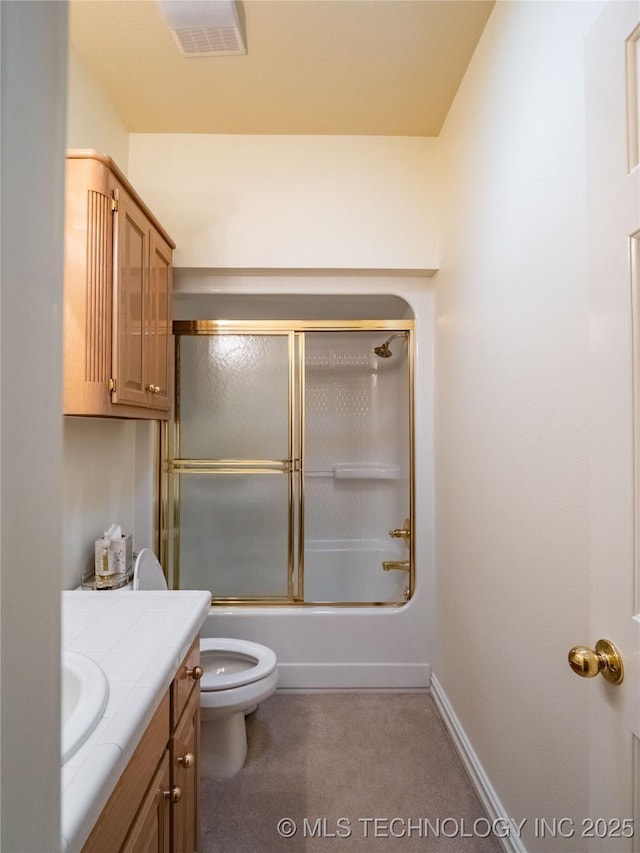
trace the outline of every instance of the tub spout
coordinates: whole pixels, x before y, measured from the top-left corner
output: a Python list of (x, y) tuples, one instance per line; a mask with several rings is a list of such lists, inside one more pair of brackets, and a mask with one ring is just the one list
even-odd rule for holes
[(410, 560), (405, 560), (403, 561), (383, 561), (382, 566), (383, 571), (398, 570), (410, 572)]

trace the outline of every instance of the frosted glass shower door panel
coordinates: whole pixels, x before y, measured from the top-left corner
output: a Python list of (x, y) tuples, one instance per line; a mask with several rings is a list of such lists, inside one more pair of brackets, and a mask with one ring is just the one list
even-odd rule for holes
[(400, 527), (411, 512), (411, 456), (410, 355), (408, 331), (376, 330), (306, 332), (305, 341), (304, 522), (305, 540), (305, 599), (325, 602), (402, 603), (410, 580), (410, 548), (398, 538), (389, 536), (389, 531)]
[(179, 457), (183, 459), (227, 459), (282, 460), (289, 458), (289, 409), (290, 389), (289, 336), (285, 334), (217, 334), (213, 335), (184, 335), (179, 337)]
[(179, 577), (181, 589), (209, 589), (214, 598), (267, 598), (290, 599), (289, 546), (289, 477), (281, 473), (246, 474), (242, 473), (223, 474), (219, 473), (192, 474), (182, 473), (179, 478), (180, 500), (179, 523)]

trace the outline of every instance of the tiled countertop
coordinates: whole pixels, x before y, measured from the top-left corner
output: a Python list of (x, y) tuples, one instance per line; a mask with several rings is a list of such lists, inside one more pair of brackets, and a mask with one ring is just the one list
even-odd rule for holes
[(211, 595), (208, 591), (175, 591), (133, 592), (128, 591), (70, 591), (62, 593), (62, 649), (82, 653), (100, 665), (109, 680), (109, 700), (102, 719), (85, 743), (62, 767), (61, 790), (62, 811), (61, 830), (61, 850), (75, 853), (81, 849), (189, 648), (199, 631), (209, 611)]

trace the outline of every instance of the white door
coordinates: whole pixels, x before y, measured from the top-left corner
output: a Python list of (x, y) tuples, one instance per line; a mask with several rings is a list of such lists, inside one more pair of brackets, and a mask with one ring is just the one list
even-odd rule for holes
[(634, 440), (640, 439), (640, 395), (640, 173), (638, 143), (638, 116), (640, 48), (640, 0), (613, 0), (607, 3), (585, 41), (588, 224), (589, 246), (589, 309), (591, 368), (591, 592), (590, 645), (603, 638), (612, 641), (622, 652), (625, 670), (624, 682), (616, 687), (598, 676), (585, 683), (585, 709), (590, 724), (589, 805), (590, 823), (579, 828), (586, 850), (640, 852), (640, 815), (638, 810), (640, 762), (639, 684), (638, 671), (640, 591), (640, 525), (637, 518), (640, 505), (640, 442), (636, 448), (634, 466)]

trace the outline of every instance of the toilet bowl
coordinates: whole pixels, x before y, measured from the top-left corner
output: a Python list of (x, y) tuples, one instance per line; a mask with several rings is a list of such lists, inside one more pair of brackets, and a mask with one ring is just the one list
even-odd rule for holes
[[(200, 638), (200, 662), (203, 672), (200, 684), (201, 733), (200, 770), (203, 776), (216, 779), (229, 778), (241, 769), (246, 759), (247, 747), (245, 716), (275, 691), (278, 678), (276, 654), (266, 646), (246, 640), (217, 638)], [(142, 549), (136, 559), (132, 586), (133, 590), (166, 590), (167, 586), (164, 575), (155, 554), (149, 549)]]

